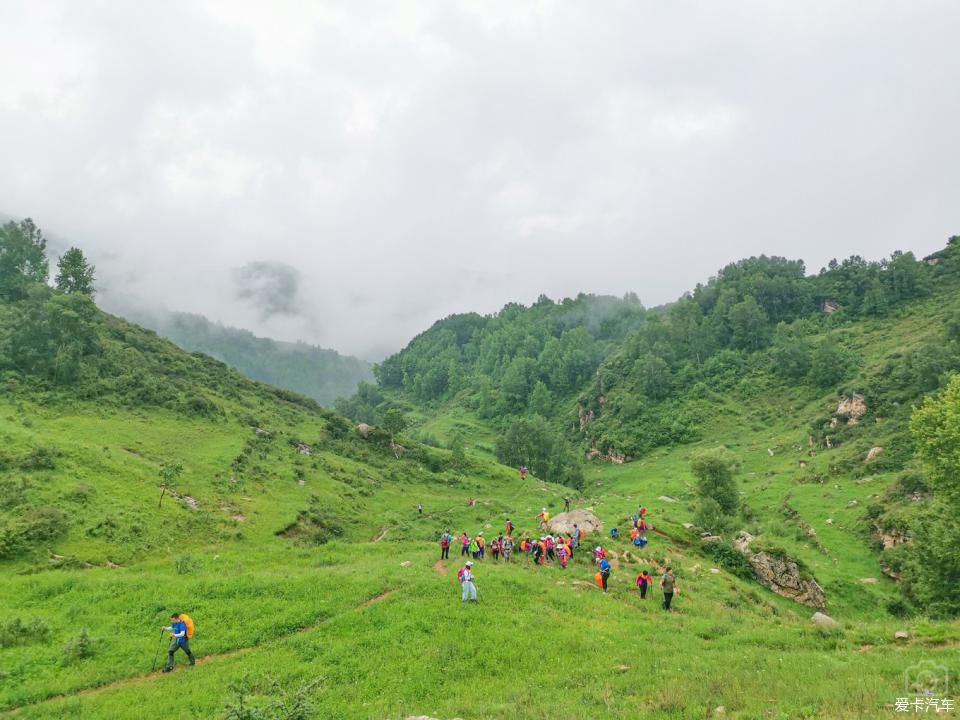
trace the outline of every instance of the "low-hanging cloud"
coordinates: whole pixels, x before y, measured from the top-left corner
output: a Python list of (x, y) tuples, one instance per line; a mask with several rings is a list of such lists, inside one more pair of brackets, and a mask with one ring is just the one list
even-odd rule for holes
[(303, 314), (305, 309), (299, 297), (300, 276), (296, 269), (283, 263), (260, 261), (248, 263), (234, 270), (235, 296), (239, 299), (249, 301), (257, 310), (262, 320), (268, 320), (277, 315), (296, 315)]
[(954, 129), (960, 112), (960, 56), (954, 51), (960, 4), (946, 0), (781, 3), (541, 2), (442, 0), (319, 2), (218, 0), (93, 4), (59, 0), (11, 0), (0, 4), (0, 67), (12, 70), (0, 73), (0, 212), (33, 217), (43, 228), (84, 248), (97, 267), (102, 299), (133, 297), (152, 305), (196, 313), (282, 339), (299, 339), (371, 357), (393, 350), (441, 316), (462, 310), (494, 311), (510, 300), (636, 291), (647, 305), (670, 301), (732, 259), (762, 253), (804, 258), (813, 272), (835, 255), (883, 256), (898, 248), (930, 251), (960, 230), (955, 203), (960, 182), (960, 146)]

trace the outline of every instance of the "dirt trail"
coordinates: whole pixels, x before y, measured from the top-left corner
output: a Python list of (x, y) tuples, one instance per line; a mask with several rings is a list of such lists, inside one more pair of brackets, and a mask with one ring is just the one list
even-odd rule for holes
[[(205, 655), (197, 658), (196, 663), (199, 666), (212, 662), (247, 654), (254, 650), (272, 645), (291, 637), (311, 631), (350, 612), (360, 611), (393, 595), (397, 590), (391, 589), (382, 592), (337, 615), (329, 617), (258, 646), (250, 646), (224, 652)], [(162, 675), (162, 671), (157, 671), (117, 680), (100, 686), (87, 688), (65, 695), (57, 695), (16, 707), (0, 711), (1, 717), (14, 717), (25, 709), (71, 699), (94, 696), (113, 689), (141, 684), (153, 680)], [(190, 666), (180, 664), (175, 667), (173, 673), (188, 671)]]
[(446, 566), (442, 560), (438, 560), (438, 561), (434, 563), (433, 568), (439, 575), (443, 576), (447, 575), (448, 570)]

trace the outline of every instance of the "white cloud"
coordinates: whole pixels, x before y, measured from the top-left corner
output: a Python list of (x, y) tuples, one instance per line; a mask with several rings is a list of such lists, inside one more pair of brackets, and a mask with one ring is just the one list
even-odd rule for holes
[[(960, 7), (947, 1), (807, 4), (614, 2), (604, 3), (355, 0), (336, 2), (171, 1), (163, 4), (11, 0), (0, 5), (0, 212), (27, 215), (88, 250), (113, 296), (125, 293), (283, 338), (299, 337), (365, 355), (396, 348), (440, 316), (464, 310), (493, 311), (512, 299), (634, 290), (649, 304), (669, 301), (731, 259), (762, 252), (804, 257), (814, 270), (834, 255), (882, 255), (900, 247), (931, 250), (956, 231), (956, 188), (960, 186), (960, 149), (954, 127), (960, 109), (953, 35)], [(295, 267), (302, 314), (264, 316), (253, 297), (237, 299), (237, 269), (257, 262)]]

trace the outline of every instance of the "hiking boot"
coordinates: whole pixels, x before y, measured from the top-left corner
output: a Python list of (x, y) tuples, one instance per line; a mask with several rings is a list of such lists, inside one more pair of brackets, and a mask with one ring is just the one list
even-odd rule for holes
[(172, 671), (174, 669), (171, 667), (164, 667), (163, 670), (164, 673), (168, 673)]
[(196, 665), (195, 659), (192, 656), (189, 661), (189, 666), (191, 666), (191, 667)]

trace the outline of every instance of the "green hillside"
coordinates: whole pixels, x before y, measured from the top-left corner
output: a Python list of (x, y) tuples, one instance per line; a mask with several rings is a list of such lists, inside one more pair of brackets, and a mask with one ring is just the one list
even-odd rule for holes
[(174, 312), (139, 312), (127, 307), (120, 314), (168, 339), (189, 352), (201, 352), (225, 363), (255, 380), (296, 392), (310, 398), (327, 407), (332, 407), (337, 399), (348, 397), (355, 393), (359, 383), (373, 381), (371, 364), (361, 359), (301, 342), (295, 343), (285, 342), (259, 337), (248, 331), (215, 323), (200, 315)]
[[(955, 362), (952, 247), (938, 266), (923, 265), (924, 288), (882, 314), (812, 320), (802, 336), (812, 354), (834, 337), (851, 360), (841, 381), (823, 387), (808, 367), (802, 379), (786, 379), (775, 359), (777, 325), (764, 347), (712, 350), (727, 359), (696, 379), (671, 381), (668, 397), (637, 400), (662, 424), (673, 409), (691, 413), (685, 434), (630, 447), (631, 462), (579, 461), (580, 453), (614, 437), (616, 416), (633, 428), (646, 427), (622, 405), (645, 376), (623, 375), (597, 397), (598, 373), (614, 375), (643, 333), (673, 310), (644, 311), (635, 300), (580, 299), (471, 321), (503, 349), (519, 317), (551, 329), (520, 347), (551, 401), (498, 418), (482, 402), (507, 402), (525, 376), (505, 354), (493, 368), (451, 353), (445, 360), (448, 387), (434, 397), (420, 396), (422, 367), (392, 359), (377, 369), (382, 387), (367, 386), (342, 408), (370, 413), (366, 428), (297, 394), (260, 384), (206, 355), (186, 353), (156, 334), (100, 312), (87, 295), (68, 283), (47, 288), (40, 232), (7, 224), (0, 234), (0, 443), (0, 718), (336, 718), (475, 717), (840, 718), (893, 716), (895, 699), (948, 691), (936, 679), (959, 672), (960, 623), (926, 601), (921, 579), (911, 595), (883, 571), (872, 524), (913, 528), (913, 517), (948, 485), (916, 449), (907, 424), (911, 402), (940, 387)], [(608, 546), (614, 564), (608, 595), (593, 586), (594, 565), (582, 551), (569, 568), (483, 560), (476, 568), (479, 604), (460, 604), (457, 557), (439, 563), (439, 532), (496, 534), (509, 516), (522, 534), (539, 535), (534, 517), (545, 506), (560, 513), (565, 495), (604, 522), (585, 542)], [(730, 544), (741, 529), (752, 533), (754, 550), (797, 561), (803, 579), (817, 578), (835, 625), (814, 626), (811, 608), (763, 588)], [(702, 503), (690, 460), (721, 444), (736, 461), (737, 520), (704, 542)], [(198, 667), (152, 672), (163, 625), (175, 609), (195, 618)], [(520, 421), (551, 448), (527, 480), (494, 459), (516, 450), (503, 440)], [(632, 582), (640, 568), (650, 568), (657, 582), (664, 567), (672, 566), (680, 584), (673, 613), (660, 610), (660, 589), (641, 601)], [(653, 527), (643, 551), (608, 535), (643, 503)], [(866, 400), (859, 424), (830, 426), (839, 401), (856, 392)], [(437, 357), (445, 342), (462, 343), (446, 321), (416, 340)], [(886, 560), (889, 573), (907, 576), (911, 564), (899, 544)], [(404, 367), (399, 386), (384, 381), (388, 367)], [(449, 330), (453, 337), (431, 345), (435, 330)], [(949, 408), (931, 407), (932, 418), (949, 417)], [(867, 464), (865, 454), (876, 445), (885, 449)]]

